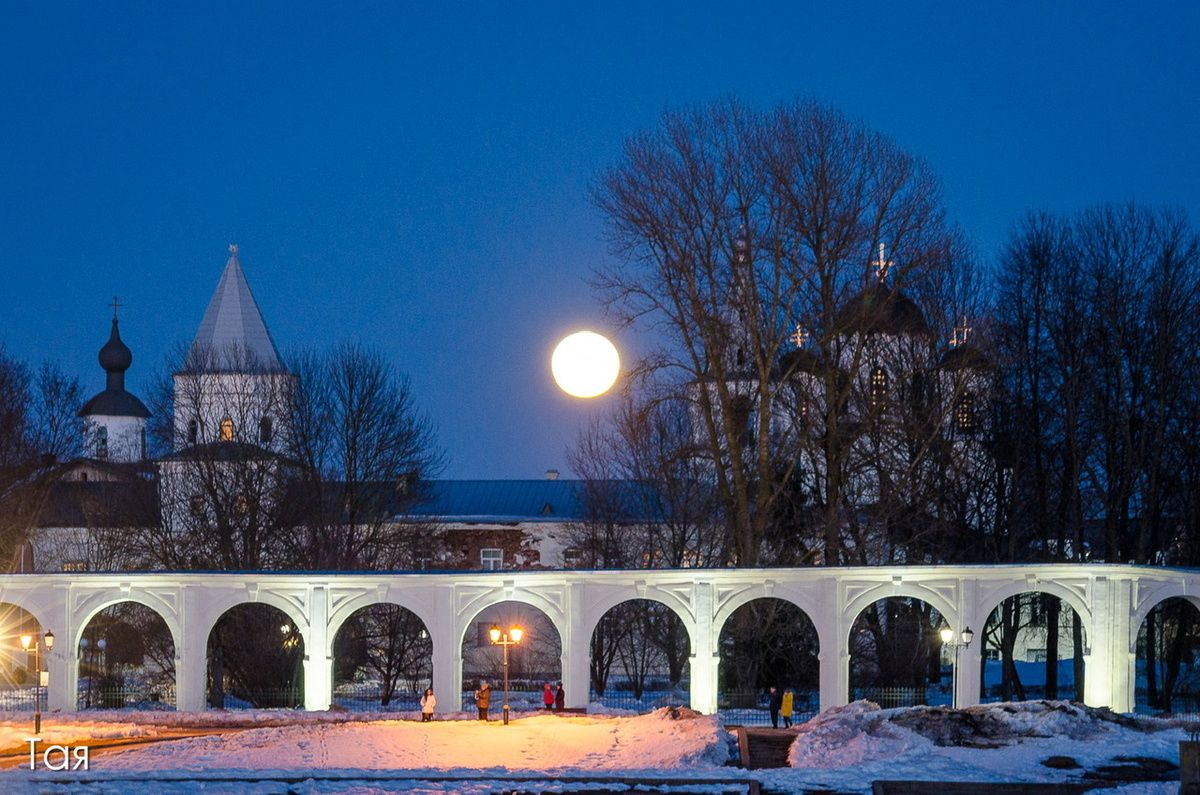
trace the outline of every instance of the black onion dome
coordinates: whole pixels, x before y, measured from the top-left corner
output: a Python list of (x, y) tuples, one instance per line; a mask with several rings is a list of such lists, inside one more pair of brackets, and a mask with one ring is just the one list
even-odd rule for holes
[(931, 335), (931, 329), (923, 313), (916, 303), (901, 292), (892, 289), (881, 283), (856, 294), (839, 311), (836, 318), (837, 328), (843, 333), (885, 334), (892, 335)]
[(959, 370), (963, 369), (986, 370), (993, 369), (996, 365), (987, 355), (974, 346), (964, 344), (950, 348), (942, 357), (938, 367), (947, 370)]
[(117, 319), (113, 318), (110, 339), (100, 350), (98, 356), (99, 363), (103, 369), (110, 372), (115, 371), (125, 372), (132, 364), (132, 352), (120, 339)]
[(819, 359), (806, 349), (797, 349), (784, 353), (779, 359), (779, 369), (782, 374), (817, 373), (821, 370)]

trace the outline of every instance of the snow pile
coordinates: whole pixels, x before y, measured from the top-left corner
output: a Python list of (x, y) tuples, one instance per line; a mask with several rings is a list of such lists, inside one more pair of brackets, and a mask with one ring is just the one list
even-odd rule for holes
[(799, 727), (798, 734), (789, 751), (789, 764), (795, 768), (841, 768), (876, 761), (904, 757), (928, 751), (931, 742), (910, 729), (893, 723), (890, 719), (898, 710), (881, 710), (879, 706), (869, 701), (857, 701), (846, 706), (825, 711)]
[(7, 752), (23, 751), (28, 749), (27, 738), (40, 737), (44, 744), (70, 744), (82, 741), (131, 737), (154, 736), (158, 734), (154, 727), (136, 724), (81, 720), (57, 721), (44, 717), (41, 732), (35, 736), (31, 717), (27, 715), (21, 719), (0, 721), (0, 751)]

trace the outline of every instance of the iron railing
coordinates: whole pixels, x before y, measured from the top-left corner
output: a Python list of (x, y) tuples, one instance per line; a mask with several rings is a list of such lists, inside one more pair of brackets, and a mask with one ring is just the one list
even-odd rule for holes
[[(725, 725), (771, 725), (770, 704), (770, 695), (768, 691), (756, 689), (739, 689), (718, 691), (718, 713)], [(813, 717), (819, 710), (819, 693), (815, 690), (800, 689), (794, 690), (792, 719), (793, 724), (803, 723)], [(783, 726), (782, 714), (778, 725)]]
[[(21, 687), (0, 689), (0, 711), (35, 712), (36, 692), (37, 688), (31, 685)], [(42, 712), (48, 711), (47, 688), (41, 688), (40, 699)]]
[[(234, 689), (225, 692), (221, 708), (228, 709), (302, 709), (304, 705), (304, 693), (300, 688), (289, 687), (287, 688), (266, 688), (251, 690)], [(207, 693), (206, 704), (213, 706), (212, 693)]]
[(630, 690), (607, 688), (603, 694), (598, 694), (594, 690), (590, 692), (589, 703), (597, 703), (609, 708), (644, 713), (650, 712), (663, 707), (690, 706), (690, 692), (687, 682), (682, 682), (678, 687), (665, 690), (660, 689), (646, 690), (638, 697)]
[(852, 700), (866, 700), (874, 702), (883, 708), (891, 708), (927, 705), (932, 706), (950, 706), (953, 702), (953, 695), (949, 685), (932, 685), (925, 687), (857, 687), (852, 690)]
[(392, 692), (386, 703), (384, 703), (384, 688), (379, 683), (354, 683), (339, 685), (333, 689), (332, 703), (336, 707), (353, 712), (371, 712), (375, 711), (396, 712), (419, 711), (421, 693), (415, 693), (408, 689), (398, 688)]
[(161, 710), (174, 710), (176, 702), (176, 689), (173, 684), (160, 686), (96, 686), (81, 682), (78, 687), (76, 704), (78, 710), (101, 709)]

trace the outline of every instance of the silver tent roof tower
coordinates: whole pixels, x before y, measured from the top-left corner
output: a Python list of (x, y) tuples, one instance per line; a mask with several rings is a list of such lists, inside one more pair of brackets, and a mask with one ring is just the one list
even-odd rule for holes
[(238, 246), (229, 245), (230, 255), (188, 354), (187, 370), (203, 372), (287, 372), (270, 335), (238, 259)]

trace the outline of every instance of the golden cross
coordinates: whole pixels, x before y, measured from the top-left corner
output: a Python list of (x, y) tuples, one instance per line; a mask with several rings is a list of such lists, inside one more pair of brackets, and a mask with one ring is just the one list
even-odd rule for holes
[(801, 349), (805, 347), (809, 337), (809, 333), (805, 330), (801, 324), (797, 324), (791, 338), (797, 348)]
[(878, 278), (881, 282), (886, 279), (889, 269), (893, 262), (885, 259), (885, 245), (881, 242), (878, 246), (878, 259), (871, 263), (876, 269)]
[(951, 345), (953, 347), (966, 344), (970, 333), (973, 329), (967, 323), (967, 319), (964, 314), (960, 325), (955, 327), (952, 334)]

